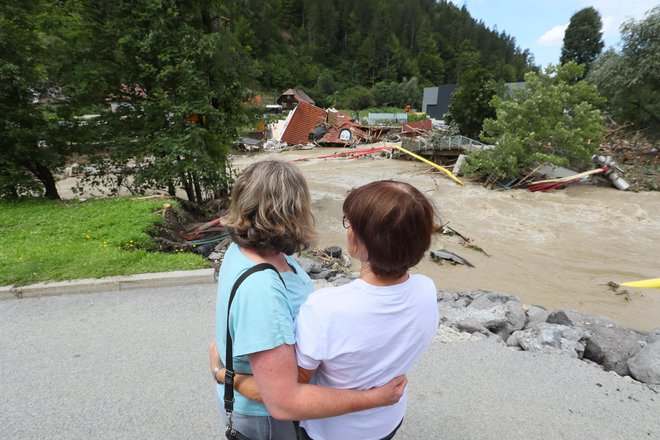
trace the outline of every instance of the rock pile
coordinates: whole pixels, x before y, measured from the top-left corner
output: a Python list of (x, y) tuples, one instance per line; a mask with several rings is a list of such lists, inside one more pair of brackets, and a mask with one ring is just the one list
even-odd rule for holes
[(310, 277), (313, 280), (316, 288), (322, 287), (325, 285), (339, 286), (347, 283), (357, 278), (357, 274), (351, 273), (348, 269), (350, 266), (350, 261), (341, 256), (337, 257), (331, 257), (326, 254), (314, 255), (308, 256), (294, 255), (293, 257), (301, 267)]
[(612, 371), (622, 376), (629, 375), (642, 382), (660, 385), (660, 327), (647, 335), (624, 327), (609, 319), (568, 309), (562, 309), (550, 312), (541, 307), (526, 305), (517, 297), (495, 292), (477, 290), (468, 292), (438, 291), (438, 300), (441, 317), (441, 325), (481, 338), (493, 338), (510, 347), (526, 351), (566, 355), (600, 365), (605, 371)]

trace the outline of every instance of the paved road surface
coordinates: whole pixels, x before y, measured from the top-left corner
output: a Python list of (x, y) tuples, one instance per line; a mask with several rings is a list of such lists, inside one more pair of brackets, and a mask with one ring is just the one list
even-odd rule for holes
[[(207, 364), (207, 347), (214, 328), (214, 285), (199, 285), (7, 300), (0, 302), (0, 439), (203, 439), (222, 438), (217, 420), (212, 383)], [(410, 374), (411, 404), (399, 439), (609, 439), (660, 439), (660, 395), (646, 386), (632, 383), (581, 362), (562, 357), (515, 352), (488, 342), (436, 343)]]

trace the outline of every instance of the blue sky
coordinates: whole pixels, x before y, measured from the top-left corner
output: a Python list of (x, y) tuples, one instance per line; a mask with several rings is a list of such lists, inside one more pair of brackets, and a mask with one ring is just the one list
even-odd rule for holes
[(450, 0), (459, 7), (464, 4), (475, 19), (483, 21), (485, 25), (492, 29), (496, 26), (499, 32), (504, 31), (515, 38), (518, 46), (531, 51), (535, 58), (535, 63), (544, 67), (550, 63), (558, 64), (563, 40), (564, 31), (574, 13), (585, 7), (591, 6), (600, 12), (603, 23), (603, 38), (606, 48), (611, 46), (617, 48), (620, 42), (619, 25), (628, 18), (640, 19), (644, 17), (645, 12), (660, 4), (659, 0)]

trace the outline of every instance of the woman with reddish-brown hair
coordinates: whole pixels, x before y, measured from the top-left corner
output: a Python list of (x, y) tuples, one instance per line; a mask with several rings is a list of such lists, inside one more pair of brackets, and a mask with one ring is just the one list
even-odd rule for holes
[[(377, 181), (352, 190), (343, 204), (343, 225), (347, 232), (349, 254), (361, 262), (359, 279), (343, 286), (321, 289), (312, 293), (301, 307), (296, 322), (296, 349), (299, 368), (313, 372), (312, 383), (333, 388), (368, 389), (386, 378), (406, 373), (433, 340), (439, 323), (435, 284), (428, 277), (407, 272), (418, 263), (428, 250), (435, 225), (435, 211), (429, 200), (411, 184), (394, 181)], [(329, 418), (301, 422), (302, 437), (317, 440), (342, 439), (391, 439), (402, 422), (406, 407), (406, 392), (397, 404)]]
[[(339, 287), (324, 288), (311, 293), (300, 308), (295, 324), (296, 354), (300, 380), (323, 386), (348, 390), (368, 390), (408, 371), (430, 344), (437, 330), (439, 319), (434, 282), (426, 276), (408, 273), (409, 269), (420, 261), (430, 246), (435, 224), (435, 211), (429, 200), (411, 184), (394, 181), (377, 181), (352, 190), (343, 204), (343, 225), (347, 232), (349, 254), (361, 263), (359, 279)], [(303, 439), (326, 440), (342, 439), (361, 440), (392, 439), (400, 426), (406, 409), (406, 392), (397, 403), (338, 416), (302, 421), (299, 435)], [(273, 371), (271, 377), (241, 377), (235, 386), (243, 395), (255, 400), (268, 402), (270, 393), (268, 380), (278, 382), (278, 371)]]

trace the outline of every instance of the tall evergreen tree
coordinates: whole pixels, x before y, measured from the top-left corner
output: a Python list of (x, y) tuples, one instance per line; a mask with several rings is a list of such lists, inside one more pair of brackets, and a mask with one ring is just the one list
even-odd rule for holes
[(602, 38), (602, 23), (600, 14), (594, 7), (588, 7), (579, 11), (572, 16), (564, 36), (560, 60), (562, 64), (573, 61), (579, 64), (585, 64), (585, 72), (587, 72), (591, 64), (598, 56), (601, 52), (604, 46)]
[(496, 88), (493, 76), (489, 71), (483, 68), (478, 68), (470, 70), (461, 75), (458, 83), (459, 87), (452, 96), (447, 117), (447, 122), (456, 126), (461, 134), (475, 139), (479, 138), (485, 118), (491, 118), (495, 117), (495, 109), (491, 102), (496, 93)]

